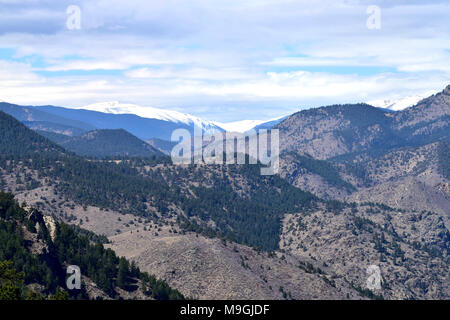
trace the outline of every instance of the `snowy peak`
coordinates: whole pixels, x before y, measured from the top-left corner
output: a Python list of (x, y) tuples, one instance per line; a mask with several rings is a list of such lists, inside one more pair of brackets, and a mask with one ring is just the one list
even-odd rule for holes
[(82, 109), (113, 114), (133, 114), (143, 118), (154, 119), (176, 123), (180, 123), (201, 128), (205, 131), (211, 133), (211, 132), (219, 129), (215, 124), (192, 115), (170, 110), (166, 110), (152, 107), (121, 103), (116, 101), (111, 102), (105, 102), (92, 104), (79, 108)]
[(78, 108), (81, 109), (112, 114), (133, 114), (142, 117), (142, 118), (155, 119), (169, 122), (185, 124), (189, 126), (194, 126), (203, 130), (203, 132), (210, 134), (220, 131), (226, 131), (243, 133), (257, 126), (271, 121), (275, 121), (283, 117), (267, 120), (244, 120), (225, 123), (208, 121), (192, 115), (176, 111), (168, 110), (145, 106), (141, 106), (133, 104), (127, 104), (114, 101), (112, 102), (105, 102), (92, 104)]
[(249, 130), (250, 130), (256, 126), (266, 122), (265, 120), (244, 120), (240, 121), (236, 121), (226, 123), (216, 122), (213, 123), (222, 128), (226, 131), (230, 132), (234, 132), (243, 133)]
[(395, 111), (399, 111), (415, 105), (420, 101), (429, 96), (435, 93), (436, 92), (428, 92), (428, 93), (421, 95), (413, 95), (398, 99), (389, 99), (375, 100), (367, 103), (373, 106), (390, 110)]
[(214, 122), (214, 124), (224, 129), (225, 131), (232, 132), (244, 133), (261, 125), (268, 124), (273, 122), (273, 125), (277, 124), (277, 123), (282, 121), (287, 116), (282, 116), (273, 119), (265, 120), (244, 120), (225, 123), (219, 122)]

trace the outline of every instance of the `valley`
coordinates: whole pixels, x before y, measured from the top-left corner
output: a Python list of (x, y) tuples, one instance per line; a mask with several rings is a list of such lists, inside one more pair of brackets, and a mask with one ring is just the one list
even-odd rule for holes
[[(413, 107), (392, 113), (366, 105), (339, 105), (301, 111), (273, 125), (280, 130), (280, 173), (273, 176), (261, 176), (259, 165), (174, 165), (169, 157), (125, 130), (85, 128), (85, 133), (77, 135), (72, 131), (30, 122), (39, 119), (34, 110), (8, 105), (9, 113), (17, 116), (22, 123), (6, 113), (0, 113), (0, 178), (1, 190), (12, 193), (27, 208), (35, 208), (60, 223), (74, 226), (92, 242), (101, 241), (103, 245), (153, 277), (162, 281), (185, 297), (199, 299), (449, 299), (450, 198), (448, 167), (450, 99), (450, 86), (443, 91), (423, 100)], [(109, 299), (119, 297), (144, 299), (148, 291), (117, 288), (109, 292), (99, 279), (86, 277), (97, 296)], [(382, 289), (366, 289), (367, 267), (378, 265), (382, 275)], [(68, 126), (81, 118), (75, 117), (63, 122)], [(135, 274), (136, 282), (147, 277)], [(48, 107), (38, 111), (47, 112), (54, 109)], [(160, 145), (168, 145), (162, 140), (156, 141)], [(34, 115), (25, 117), (22, 112)]]

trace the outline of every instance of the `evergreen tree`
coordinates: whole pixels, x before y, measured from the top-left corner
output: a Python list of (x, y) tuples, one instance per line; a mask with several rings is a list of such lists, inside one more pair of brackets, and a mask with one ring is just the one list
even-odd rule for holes
[(119, 287), (123, 289), (127, 289), (128, 283), (128, 274), (130, 273), (128, 261), (123, 257), (121, 257), (119, 261), (119, 266), (117, 280), (117, 284)]
[(13, 267), (13, 261), (0, 261), (0, 300), (21, 300), (21, 290), (24, 280), (24, 272), (17, 272)]

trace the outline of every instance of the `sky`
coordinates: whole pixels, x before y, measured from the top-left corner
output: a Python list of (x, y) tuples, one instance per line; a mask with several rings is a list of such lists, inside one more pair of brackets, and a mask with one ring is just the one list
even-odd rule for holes
[(427, 0), (370, 0), (226, 0), (126, 0), (57, 0), (0, 0), (0, 100), (18, 104), (78, 107), (98, 102), (117, 101), (174, 110), (221, 122), (249, 119), (269, 119), (289, 114), (302, 109), (338, 103), (351, 103), (385, 99), (396, 99), (411, 95), (441, 91), (450, 81), (450, 2)]

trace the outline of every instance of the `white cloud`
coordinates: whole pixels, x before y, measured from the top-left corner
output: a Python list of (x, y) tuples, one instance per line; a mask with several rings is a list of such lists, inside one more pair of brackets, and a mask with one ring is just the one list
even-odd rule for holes
[[(46, 79), (38, 76), (31, 72), (31, 66), (20, 64), (1, 62), (0, 66), (6, 71), (0, 79), (0, 99), (21, 104), (52, 104), (78, 107), (95, 102), (116, 100), (144, 105), (161, 106), (180, 111), (189, 112), (215, 120), (229, 121), (246, 118), (270, 118), (296, 111), (302, 106), (315, 106), (333, 103), (360, 102), (370, 100), (382, 99), (398, 96), (401, 91), (404, 96), (444, 87), (447, 83), (445, 78), (430, 74), (419, 76), (400, 74), (393, 77), (389, 74), (366, 76), (303, 72), (304, 71), (269, 73), (258, 77), (227, 82), (214, 82), (207, 80), (184, 78), (174, 78), (169, 75), (166, 79), (155, 77), (150, 79), (146, 71), (139, 70), (145, 78), (129, 78), (125, 80), (112, 77), (96, 77), (87, 81), (82, 77), (59, 77)], [(233, 108), (243, 105), (247, 108)], [(318, 104), (317, 97), (321, 97)]]
[[(0, 98), (18, 103), (80, 105), (112, 100), (171, 108), (223, 121), (238, 120), (257, 114), (258, 118), (275, 117), (302, 106), (317, 106), (326, 104), (383, 99), (441, 89), (450, 82), (450, 5), (444, 1), (379, 1), (382, 11), (382, 29), (375, 31), (366, 29), (366, 7), (373, 1), (242, 0), (147, 1), (127, 0), (77, 1), (82, 11), (82, 29), (78, 32), (65, 30), (65, 8), (71, 1), (33, 1), (24, 2), (0, 1), (0, 10), (4, 19), (0, 23), (0, 47), (16, 48), (14, 59), (0, 61)], [(38, 66), (24, 62), (31, 56), (40, 57), (42, 61)], [(332, 73), (334, 67), (352, 68), (350, 74)], [(100, 76), (97, 70), (118, 70), (116, 75)], [(310, 72), (316, 67), (330, 72)], [(363, 71), (368, 67), (381, 67), (368, 72)], [(70, 71), (83, 71), (76, 77)], [(382, 68), (398, 71), (387, 73)]]
[(31, 66), (28, 64), (15, 62), (11, 62), (0, 60), (0, 88), (7, 88), (10, 86), (25, 86), (29, 84), (38, 83), (44, 81), (31, 71)]

